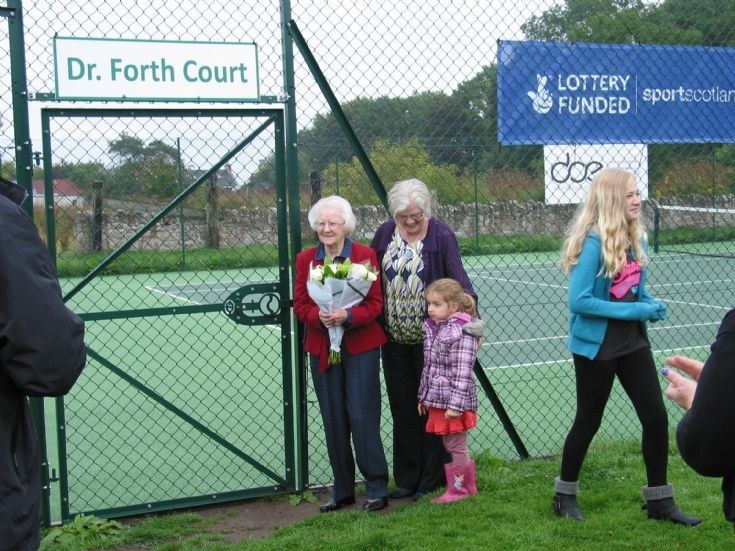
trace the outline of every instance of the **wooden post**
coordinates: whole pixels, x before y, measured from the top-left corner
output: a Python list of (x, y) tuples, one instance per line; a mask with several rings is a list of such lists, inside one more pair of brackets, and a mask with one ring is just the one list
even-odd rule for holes
[(207, 247), (218, 249), (220, 245), (219, 225), (218, 216), (218, 188), (216, 184), (216, 175), (212, 175), (207, 184), (206, 203), (205, 212), (207, 227)]
[(98, 251), (102, 250), (102, 226), (103, 222), (102, 211), (102, 187), (103, 183), (100, 181), (94, 181), (92, 184), (92, 251)]
[(310, 171), (309, 176), (310, 186), (311, 200), (311, 205), (315, 204), (321, 197), (321, 184), (320, 173), (317, 171)]

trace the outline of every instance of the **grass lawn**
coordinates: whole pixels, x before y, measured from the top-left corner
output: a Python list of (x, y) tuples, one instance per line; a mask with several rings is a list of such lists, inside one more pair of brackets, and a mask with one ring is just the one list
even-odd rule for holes
[[(674, 484), (677, 502), (684, 512), (702, 517), (705, 521), (698, 527), (688, 528), (667, 522), (648, 521), (642, 509), (641, 485), (646, 481), (638, 443), (617, 442), (593, 445), (583, 468), (579, 500), (581, 509), (587, 520), (583, 523), (555, 517), (550, 512), (553, 479), (559, 468), (559, 457), (524, 461), (502, 461), (486, 455), (477, 458), (479, 494), (455, 504), (433, 505), (428, 499), (387, 512), (369, 515), (354, 511), (321, 515), (279, 529), (268, 538), (229, 544), (212, 528), (212, 521), (190, 513), (152, 517), (129, 528), (124, 528), (111, 536), (90, 539), (80, 536), (67, 544), (48, 545), (42, 549), (144, 549), (174, 551), (192, 550), (373, 549), (435, 549), (440, 550), (463, 549), (534, 550), (563, 549), (621, 549), (712, 550), (735, 549), (735, 538), (732, 525), (725, 521), (722, 513), (719, 480), (700, 477), (683, 464), (673, 444), (670, 456), (669, 479)], [(225, 505), (221, 517), (228, 514)]]

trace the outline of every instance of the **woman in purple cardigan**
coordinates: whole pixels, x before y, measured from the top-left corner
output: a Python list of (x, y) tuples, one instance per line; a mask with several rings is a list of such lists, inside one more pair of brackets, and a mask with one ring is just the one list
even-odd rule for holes
[(371, 244), (376, 251), (381, 269), (384, 297), (383, 323), (389, 340), (382, 348), (382, 362), (393, 423), (393, 468), (395, 488), (389, 495), (393, 500), (412, 496), (416, 500), (442, 486), (444, 482), (444, 464), (450, 460), (439, 436), (425, 432), (425, 418), (418, 415), (417, 406), (418, 392), (423, 364), (423, 322), (426, 317), (424, 289), (436, 279), (451, 278), (459, 281), (467, 293), (476, 298), (476, 294), (462, 265), (458, 243), (453, 231), (444, 223), (432, 217), (432, 196), (425, 184), (416, 178), (395, 183), (388, 194), (388, 208), (393, 217), (378, 228)]

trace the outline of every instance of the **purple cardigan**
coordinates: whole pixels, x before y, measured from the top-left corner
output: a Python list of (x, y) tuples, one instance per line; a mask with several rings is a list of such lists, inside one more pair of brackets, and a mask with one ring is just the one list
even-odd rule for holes
[[(442, 278), (451, 278), (457, 280), (463, 287), (467, 293), (477, 298), (475, 291), (463, 267), (457, 238), (449, 226), (434, 218), (430, 218), (426, 235), (423, 240), (422, 258), (424, 265), (424, 284), (427, 286), (435, 280)], [(378, 258), (378, 265), (382, 268), (383, 257), (390, 243), (396, 227), (396, 221), (392, 219), (383, 223), (376, 232), (370, 246), (376, 251)]]

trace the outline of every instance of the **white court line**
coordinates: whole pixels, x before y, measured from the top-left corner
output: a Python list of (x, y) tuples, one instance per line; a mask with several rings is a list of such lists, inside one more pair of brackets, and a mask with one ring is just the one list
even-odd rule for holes
[(649, 286), (653, 288), (666, 287), (677, 287), (699, 285), (711, 284), (720, 283), (733, 283), (734, 279), (730, 278), (730, 279), (703, 280), (697, 281), (688, 281), (669, 283), (653, 283)]
[(731, 215), (735, 214), (735, 211), (728, 209), (705, 207), (695, 207), (675, 205), (661, 205), (662, 208), (660, 210), (664, 211), (668, 210), (673, 211), (700, 212), (707, 213), (713, 213)]
[(183, 301), (197, 305), (201, 305), (202, 303), (174, 294), (162, 290), (155, 287), (151, 287), (145, 284), (144, 287), (153, 293), (157, 293), (174, 298), (174, 299)]
[[(490, 347), (500, 345), (514, 345), (535, 342), (548, 341), (565, 339), (569, 336), (566, 334), (546, 337), (500, 341), (485, 342), (480, 346), (485, 347)], [(719, 321), (707, 322), (692, 324), (666, 325), (660, 325), (655, 327), (649, 326), (648, 329), (649, 332), (660, 331), (664, 331), (674, 329), (680, 329), (696, 327), (719, 325)]]
[(707, 326), (718, 325), (720, 324), (720, 321), (714, 321), (712, 322), (706, 322), (690, 324), (668, 325), (660, 325), (654, 326), (648, 325), (648, 332), (655, 331), (660, 331), (664, 330), (686, 328)]
[(690, 350), (709, 349), (711, 345), (698, 345), (700, 346), (679, 347), (664, 349), (653, 350), (652, 353), (664, 353), (669, 354), (673, 352), (687, 351)]
[[(572, 362), (574, 360), (570, 357), (562, 359), (538, 362), (522, 363), (488, 367), (482, 368), (486, 371), (502, 370), (507, 369), (523, 368), (548, 365), (552, 365)], [(663, 353), (669, 354), (673, 352), (680, 352), (692, 350), (696, 350), (709, 348), (709, 345), (702, 345), (698, 346), (682, 347), (652, 350), (653, 355)]]
[(681, 304), (689, 306), (694, 306), (706, 308), (710, 308), (723, 311), (729, 311), (732, 307), (722, 307), (724, 306), (705, 304), (692, 302), (671, 300), (672, 299), (665, 299), (664, 302), (668, 303)]
[[(658, 259), (659, 262), (670, 263), (688, 263), (690, 262), (683, 259), (693, 256), (685, 252), (683, 253), (676, 253), (666, 252), (664, 253), (654, 253), (653, 255), (649, 254), (652, 259)], [(700, 256), (704, 259), (708, 259), (720, 263), (723, 261), (728, 261), (733, 259), (729, 256)]]
[(242, 285), (236, 287), (232, 286), (211, 287), (207, 286), (197, 287), (191, 285), (187, 285), (187, 287), (192, 287), (191, 291), (183, 288), (176, 289), (183, 294), (194, 294), (198, 293), (202, 294), (208, 292), (229, 292), (232, 290), (236, 290), (242, 287)]
[(487, 367), (483, 370), (490, 371), (508, 369), (512, 369), (522, 367), (528, 367), (568, 363), (572, 361), (571, 357), (562, 359), (539, 362), (524, 363), (516, 364), (512, 364), (500, 366)]
[[(557, 269), (560, 269), (556, 262), (536, 262), (531, 261), (523, 263), (514, 263), (510, 264), (496, 265), (490, 269), (499, 270), (507, 268), (525, 267), (532, 266), (549, 267), (553, 267)], [(469, 268), (476, 271), (480, 268), (485, 268), (483, 267), (473, 266)], [(485, 269), (480, 271), (486, 271)]]
[[(194, 300), (153, 287), (146, 285), (143, 286), (150, 291), (168, 296), (178, 300), (184, 301), (196, 305), (206, 304)], [(234, 287), (230, 285), (226, 285), (221, 287), (216, 287), (216, 285), (207, 288), (204, 293), (198, 288), (192, 284), (186, 284), (185, 286), (194, 288), (190, 294), (197, 294), (204, 295), (208, 292), (228, 291)], [(263, 326), (273, 331), (281, 332), (282, 328), (280, 326), (269, 324), (264, 324)], [(185, 294), (187, 292), (173, 284), (171, 287), (176, 288), (178, 292)], [(234, 289), (235, 291), (248, 283), (244, 282), (245, 283), (239, 284)], [(202, 286), (208, 285), (207, 283), (203, 283)], [(293, 338), (294, 333), (290, 332)]]
[[(535, 267), (549, 271), (553, 269), (555, 271), (561, 273), (559, 265), (555, 262), (527, 262), (525, 263), (516, 263), (490, 267), (489, 268), (473, 266), (467, 269), (468, 275), (473, 274), (480, 276), (483, 274), (490, 274), (494, 272), (502, 272), (508, 269)], [(669, 253), (656, 253), (655, 255), (651, 255), (652, 259), (652, 266), (659, 264), (678, 264), (689, 263), (682, 258), (687, 255)], [(714, 261), (719, 261), (717, 257), (703, 257), (708, 258)]]
[(481, 276), (482, 279), (486, 279), (503, 282), (510, 283), (517, 283), (527, 285), (535, 285), (541, 287), (549, 287), (561, 289), (566, 290), (567, 288), (566, 286), (553, 284), (541, 283), (533, 281), (516, 280), (514, 279), (495, 277), (489, 277)]
[(556, 336), (546, 337), (527, 339), (525, 339), (502, 341), (485, 342), (480, 346), (484, 347), (487, 346), (504, 345), (523, 344), (533, 342), (548, 341), (553, 340), (566, 339), (568, 335), (560, 335)]

